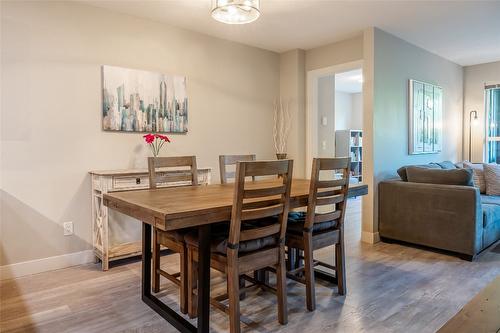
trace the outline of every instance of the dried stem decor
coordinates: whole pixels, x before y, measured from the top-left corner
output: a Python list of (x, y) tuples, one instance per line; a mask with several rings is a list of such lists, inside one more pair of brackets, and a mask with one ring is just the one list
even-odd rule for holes
[(281, 97), (275, 100), (273, 105), (274, 117), (273, 135), (275, 150), (277, 154), (286, 154), (288, 136), (289, 134), (291, 122), (290, 120), (289, 101), (283, 101)]

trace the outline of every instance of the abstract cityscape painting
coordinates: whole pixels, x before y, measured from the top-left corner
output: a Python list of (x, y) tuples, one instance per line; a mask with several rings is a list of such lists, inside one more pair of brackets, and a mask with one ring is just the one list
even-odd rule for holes
[(409, 96), (408, 100), (409, 114), (409, 154), (429, 154), (441, 152), (442, 148), (442, 114), (443, 92), (442, 88), (436, 85), (422, 82), (415, 80), (409, 80), (408, 90)]
[(186, 133), (188, 129), (188, 103), (186, 91), (186, 77), (111, 66), (102, 66), (103, 93), (102, 108), (102, 129), (107, 131), (142, 132), (169, 133)]

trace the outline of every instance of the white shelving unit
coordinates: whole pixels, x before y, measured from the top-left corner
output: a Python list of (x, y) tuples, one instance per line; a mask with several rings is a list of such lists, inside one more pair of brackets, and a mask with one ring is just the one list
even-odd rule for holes
[(348, 156), (351, 157), (351, 164), (350, 168), (351, 172), (351, 180), (361, 182), (362, 180), (362, 164), (363, 160), (362, 139), (362, 130), (357, 130), (350, 129), (346, 130), (339, 130), (335, 131), (335, 157), (344, 157)]

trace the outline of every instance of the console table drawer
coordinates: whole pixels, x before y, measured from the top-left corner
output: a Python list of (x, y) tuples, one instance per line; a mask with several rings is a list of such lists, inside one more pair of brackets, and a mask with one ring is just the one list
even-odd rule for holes
[(142, 176), (127, 176), (113, 177), (113, 189), (116, 190), (124, 189), (141, 188), (148, 188), (149, 186), (149, 180), (148, 176), (144, 176), (140, 175)]

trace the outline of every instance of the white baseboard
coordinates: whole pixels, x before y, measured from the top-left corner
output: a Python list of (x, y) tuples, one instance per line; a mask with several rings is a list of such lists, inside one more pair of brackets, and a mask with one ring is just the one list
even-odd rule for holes
[(361, 237), (361, 241), (366, 243), (373, 244), (374, 244), (380, 241), (380, 237), (379, 232), (376, 232), (374, 233), (362, 231)]
[(0, 266), (0, 280), (10, 279), (43, 272), (55, 270), (78, 265), (89, 263), (94, 261), (94, 255), (93, 250), (84, 250), (86, 251), (77, 252), (56, 256), (21, 262), (8, 265)]

